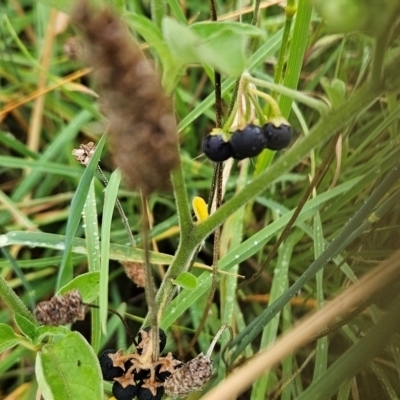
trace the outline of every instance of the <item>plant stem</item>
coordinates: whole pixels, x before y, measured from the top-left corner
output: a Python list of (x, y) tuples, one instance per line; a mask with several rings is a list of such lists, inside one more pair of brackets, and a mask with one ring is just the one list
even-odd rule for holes
[(255, 78), (249, 76), (247, 79), (251, 82), (260, 87), (264, 87), (265, 88), (287, 96), (296, 101), (316, 110), (321, 114), (326, 114), (329, 110), (329, 106), (324, 102), (313, 98), (303, 93), (285, 86)]
[(162, 19), (166, 16), (167, 12), (167, 4), (165, 0), (151, 0), (151, 13), (152, 19), (157, 28), (161, 28)]
[(0, 296), (9, 308), (16, 314), (18, 313), (26, 318), (31, 322), (37, 326), (39, 325), (38, 323), (32, 314), (21, 300), (15, 293), (7, 284), (7, 283), (1, 275), (0, 277)]
[(226, 219), (234, 212), (260, 193), (284, 172), (288, 171), (292, 168), (308, 155), (310, 151), (323, 141), (328, 139), (349, 122), (361, 111), (369, 106), (383, 90), (383, 88), (377, 88), (370, 84), (366, 84), (347, 101), (320, 120), (305, 138), (289, 150), (265, 171), (259, 175), (240, 192), (225, 203), (213, 214), (205, 221), (194, 227), (193, 235), (199, 243), (210, 234)]
[(189, 206), (189, 201), (187, 196), (187, 192), (183, 174), (182, 165), (180, 165), (171, 173), (171, 179), (173, 186), (174, 195), (176, 203), (178, 219), (181, 232), (181, 238), (183, 239), (192, 229), (194, 225), (193, 223)]

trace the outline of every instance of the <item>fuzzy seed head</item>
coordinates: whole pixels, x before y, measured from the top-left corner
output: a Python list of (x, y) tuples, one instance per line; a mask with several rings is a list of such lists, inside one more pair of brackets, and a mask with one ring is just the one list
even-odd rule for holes
[(210, 359), (201, 353), (200, 354), (180, 368), (175, 370), (173, 374), (165, 381), (164, 386), (165, 391), (169, 396), (178, 397), (184, 397), (194, 391), (200, 390), (204, 385), (212, 376), (212, 363)]
[(80, 28), (86, 40), (87, 61), (93, 68), (93, 74), (103, 111), (110, 121), (110, 144), (115, 164), (121, 169), (130, 188), (140, 190), (146, 195), (168, 186), (170, 173), (179, 163), (177, 144), (178, 140), (176, 125), (171, 99), (164, 94), (160, 79), (153, 66), (143, 55), (139, 47), (133, 40), (126, 26), (108, 8), (100, 11), (91, 9), (86, 1), (80, 1), (73, 15), (73, 20)]
[(44, 301), (38, 304), (34, 311), (35, 318), (42, 324), (56, 326), (74, 323), (75, 321), (84, 319), (88, 308), (82, 302), (82, 298), (80, 292), (76, 288), (62, 295), (56, 295), (48, 301)]

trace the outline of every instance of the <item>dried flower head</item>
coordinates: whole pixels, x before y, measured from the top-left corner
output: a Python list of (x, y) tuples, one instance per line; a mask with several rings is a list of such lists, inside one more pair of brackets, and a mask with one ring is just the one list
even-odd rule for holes
[(204, 385), (212, 376), (212, 364), (211, 359), (201, 353), (197, 356), (182, 366), (184, 367), (175, 370), (173, 374), (165, 381), (164, 386), (165, 392), (169, 395), (175, 397), (184, 397), (194, 391), (200, 390)]
[(53, 297), (48, 301), (43, 301), (37, 305), (34, 311), (35, 318), (41, 323), (45, 325), (50, 325), (54, 326), (63, 325), (75, 322), (75, 321), (84, 319), (87, 311), (87, 306), (83, 304), (81, 295), (79, 291), (74, 289), (62, 295), (57, 295)]
[(79, 60), (82, 58), (83, 54), (82, 46), (81, 42), (79, 38), (74, 36), (67, 39), (63, 46), (63, 49), (64, 53), (68, 58), (69, 59), (73, 61)]
[(89, 164), (90, 160), (94, 153), (96, 148), (94, 143), (93, 142), (89, 142), (89, 143), (80, 145), (79, 149), (74, 149), (72, 150), (72, 154), (76, 159), (78, 162), (85, 166)]
[(125, 272), (129, 279), (133, 281), (138, 287), (140, 287), (144, 288), (146, 283), (146, 280), (144, 268), (142, 263), (135, 262), (129, 261), (125, 261), (120, 263), (124, 266), (124, 268)]
[(81, 1), (73, 14), (73, 21), (81, 28), (87, 43), (86, 53), (88, 62), (93, 68), (93, 73), (104, 111), (110, 122), (110, 141), (114, 160), (123, 172), (130, 188), (142, 190), (144, 194), (148, 195), (155, 190), (165, 188), (168, 183), (171, 170), (178, 165), (177, 132), (171, 99), (164, 94), (159, 77), (151, 64), (146, 60), (138, 46), (133, 40), (125, 25), (108, 9), (98, 11), (91, 9), (86, 1)]

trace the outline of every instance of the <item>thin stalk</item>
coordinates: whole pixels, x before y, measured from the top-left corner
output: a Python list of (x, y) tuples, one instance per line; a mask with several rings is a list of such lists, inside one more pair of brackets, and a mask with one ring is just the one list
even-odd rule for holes
[(296, 90), (285, 87), (285, 86), (270, 82), (265, 81), (254, 77), (249, 76), (245, 78), (250, 82), (254, 83), (256, 86), (265, 88), (287, 96), (294, 100), (307, 106), (317, 111), (321, 114), (326, 114), (329, 110), (329, 106), (325, 102), (318, 100), (306, 95), (303, 93)]
[[(132, 247), (136, 247), (136, 242), (135, 240), (127, 218), (120, 202), (117, 198), (116, 201), (116, 206), (119, 213), (124, 226), (129, 238), (130, 243)], [(104, 184), (106, 187), (108, 184), (108, 180), (104, 173), (103, 172), (100, 166), (98, 164), (97, 169)]]
[(142, 224), (142, 236), (144, 255), (144, 268), (146, 281), (145, 290), (145, 294), (148, 310), (149, 319), (151, 324), (152, 352), (152, 361), (157, 361), (159, 354), (159, 340), (158, 317), (157, 308), (155, 299), (156, 293), (153, 273), (150, 261), (149, 250), (149, 223), (147, 211), (147, 198), (141, 191), (141, 202)]

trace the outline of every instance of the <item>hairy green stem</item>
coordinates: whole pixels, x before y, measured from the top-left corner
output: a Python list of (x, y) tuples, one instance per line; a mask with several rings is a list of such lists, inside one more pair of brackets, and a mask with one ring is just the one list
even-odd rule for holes
[(32, 314), (21, 300), (15, 293), (7, 284), (7, 283), (1, 275), (0, 277), (0, 296), (8, 307), (12, 310), (14, 314), (19, 314), (25, 317), (31, 322), (37, 326), (39, 325)]
[(181, 233), (181, 239), (184, 240), (185, 236), (191, 231), (194, 225), (193, 223), (189, 206), (189, 203), (182, 167), (181, 165), (173, 171), (171, 175), (171, 179), (173, 186), (174, 195), (176, 203), (177, 211)]
[(167, 4), (165, 0), (151, 0), (151, 13), (152, 19), (157, 28), (161, 28), (162, 19), (167, 15)]

